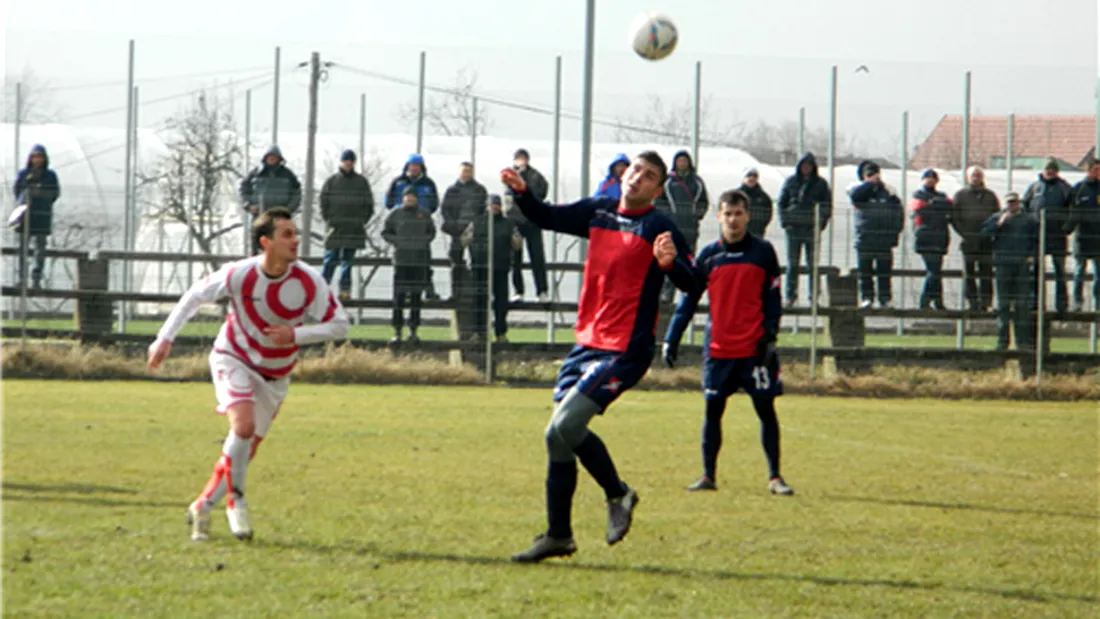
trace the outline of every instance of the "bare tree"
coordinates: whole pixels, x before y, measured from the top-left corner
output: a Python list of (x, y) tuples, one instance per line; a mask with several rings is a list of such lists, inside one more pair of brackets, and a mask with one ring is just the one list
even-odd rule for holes
[[(169, 152), (158, 161), (150, 173), (139, 173), (139, 187), (156, 189), (157, 196), (153, 201), (142, 200), (146, 217), (156, 220), (161, 218), (185, 225), (189, 235), (203, 254), (212, 255), (216, 253), (216, 242), (220, 237), (241, 226), (240, 222), (224, 225), (225, 217), (237, 204), (232, 198), (235, 180), (241, 177), (242, 149), (236, 134), (231, 102), (220, 101), (215, 95), (200, 93), (186, 110), (168, 120), (165, 144)], [(213, 270), (219, 265), (211, 259), (208, 264)]]
[[(64, 107), (56, 101), (50, 82), (41, 78), (28, 66), (17, 76), (9, 77), (4, 84), (4, 123), (37, 124), (59, 122), (64, 112)], [(16, 95), (17, 84), (19, 85), (19, 102)]]
[[(492, 119), (486, 105), (482, 102), (478, 102), (476, 118), (473, 109), (473, 99), (477, 96), (478, 71), (463, 67), (456, 73), (453, 86), (444, 93), (427, 97), (425, 101), (424, 118), (429, 134), (448, 136), (470, 136), (476, 131), (477, 135), (485, 135), (492, 125)], [(416, 102), (407, 102), (398, 108), (396, 116), (399, 121), (415, 129), (418, 118), (418, 106)]]
[[(693, 134), (694, 108), (693, 102), (689, 100), (679, 103), (669, 103), (659, 95), (650, 93), (647, 97), (646, 110), (638, 115), (617, 117), (618, 126), (612, 129), (612, 140), (619, 142), (652, 142), (671, 145), (682, 145), (690, 143)], [(744, 124), (734, 120), (725, 124), (715, 111), (710, 95), (700, 100), (700, 143), (729, 147), (738, 141), (744, 129)]]

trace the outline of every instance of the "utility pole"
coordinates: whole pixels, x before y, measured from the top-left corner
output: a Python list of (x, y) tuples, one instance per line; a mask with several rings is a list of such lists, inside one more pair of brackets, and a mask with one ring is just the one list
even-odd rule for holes
[(320, 52), (312, 52), (309, 64), (310, 71), (309, 88), (309, 112), (307, 134), (307, 147), (305, 167), (305, 174), (304, 203), (302, 211), (302, 227), (304, 240), (302, 256), (310, 258), (314, 190), (316, 137), (317, 129), (319, 83), (321, 78)]

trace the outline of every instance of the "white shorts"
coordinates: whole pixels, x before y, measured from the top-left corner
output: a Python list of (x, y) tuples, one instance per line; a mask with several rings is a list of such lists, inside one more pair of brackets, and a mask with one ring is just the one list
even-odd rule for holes
[(290, 380), (286, 377), (269, 382), (237, 357), (215, 352), (209, 356), (211, 371), (217, 402), (216, 413), (225, 415), (229, 407), (240, 402), (253, 402), (255, 435), (262, 438), (266, 435), (287, 394)]

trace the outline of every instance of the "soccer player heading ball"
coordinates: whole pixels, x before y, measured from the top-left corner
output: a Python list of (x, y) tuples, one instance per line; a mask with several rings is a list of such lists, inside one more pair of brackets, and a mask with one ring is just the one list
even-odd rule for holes
[(548, 527), (527, 550), (512, 557), (517, 562), (537, 562), (550, 557), (572, 555), (576, 550), (571, 525), (572, 500), (577, 483), (577, 459), (604, 490), (608, 504), (607, 544), (620, 542), (629, 531), (639, 494), (620, 479), (606, 446), (587, 424), (645, 375), (654, 356), (660, 290), (667, 276), (686, 293), (693, 289), (692, 263), (687, 244), (671, 219), (654, 209), (653, 201), (660, 193), (667, 177), (665, 164), (657, 153), (648, 151), (636, 156), (622, 175), (622, 198), (587, 198), (569, 205), (553, 206), (536, 199), (515, 169), (502, 170), (501, 181), (515, 193), (515, 203), (530, 222), (541, 228), (590, 239), (575, 331), (576, 345), (563, 362), (553, 398), (556, 405), (545, 434), (549, 460), (546, 488)]
[(703, 474), (688, 490), (716, 490), (716, 463), (722, 440), (721, 421), (728, 397), (743, 388), (750, 397), (761, 424), (761, 437), (769, 468), (769, 489), (773, 494), (786, 495), (794, 494), (779, 475), (780, 432), (774, 404), (775, 398), (783, 392), (775, 346), (781, 314), (778, 259), (770, 242), (748, 234), (749, 200), (744, 192), (733, 190), (721, 194), (718, 212), (721, 238), (701, 249), (695, 263), (696, 284), (693, 291), (682, 298), (668, 327), (662, 355), (669, 368), (675, 364), (682, 335), (694, 314), (701, 295), (708, 291), (709, 312), (704, 343), (703, 386), (706, 406), (702, 440)]
[[(253, 537), (244, 497), (246, 469), (287, 395), (290, 373), (296, 363), (298, 345), (344, 338), (348, 328), (348, 317), (320, 274), (298, 259), (299, 236), (287, 208), (275, 208), (264, 212), (254, 222), (252, 232), (254, 244), (262, 248), (263, 254), (230, 263), (195, 284), (182, 296), (149, 348), (148, 368), (155, 371), (169, 355), (174, 337), (203, 304), (229, 299), (229, 312), (219, 332), (209, 359), (217, 402), (217, 412), (229, 416), (230, 430), (207, 486), (186, 511), (195, 541), (208, 539), (212, 507), (228, 494), (227, 515), (232, 534), (241, 540)], [(306, 316), (319, 324), (302, 326)]]

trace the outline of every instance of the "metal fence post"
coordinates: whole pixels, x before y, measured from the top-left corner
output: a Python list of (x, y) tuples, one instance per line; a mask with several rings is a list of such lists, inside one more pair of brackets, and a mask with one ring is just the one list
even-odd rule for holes
[(423, 137), (423, 131), (425, 107), (426, 71), (426, 51), (421, 51), (419, 57), (418, 105), (417, 114), (416, 145), (415, 152), (422, 155)]
[(1005, 162), (1006, 172), (1007, 191), (1013, 191), (1013, 172), (1015, 163), (1014, 158), (1014, 142), (1015, 120), (1015, 114), (1009, 113), (1007, 123), (1007, 142), (1006, 147), (1007, 149)]
[[(562, 85), (562, 58), (559, 54), (555, 59), (555, 77), (553, 123), (552, 165), (552, 203), (557, 204), (559, 199), (560, 165), (561, 113)], [(552, 288), (548, 291), (552, 303), (560, 302), (560, 288), (561, 276), (555, 277), (548, 272), (548, 285)], [(549, 344), (556, 341), (556, 317), (551, 309), (547, 311), (547, 338)], [(556, 263), (558, 259), (558, 232), (551, 232), (551, 261)]]
[(814, 202), (814, 238), (811, 267), (811, 284), (810, 288), (811, 320), (810, 361), (810, 382), (816, 381), (817, 355), (817, 323), (819, 303), (819, 283), (818, 279), (819, 273), (820, 243), (822, 235), (820, 231), (820, 203)]
[(494, 261), (494, 253), (497, 249), (494, 242), (494, 233), (495, 215), (490, 208), (486, 214), (488, 218), (488, 258), (485, 267), (486, 271), (484, 279), (487, 292), (485, 299), (486, 306), (485, 323), (485, 379), (487, 384), (491, 384), (494, 380), (493, 347), (493, 323), (494, 319), (493, 306), (494, 301), (493, 294), (494, 287), (492, 282)]
[[(907, 181), (908, 169), (909, 113), (907, 109), (902, 114), (902, 129), (900, 158), (901, 162), (901, 172), (899, 186), (901, 206), (903, 213), (903, 227), (900, 244), (901, 250), (901, 267), (904, 271), (908, 267), (909, 247), (908, 243), (910, 232), (909, 218), (905, 212), (907, 201), (907, 191), (908, 185)], [(901, 279), (901, 298), (900, 309), (905, 309), (909, 290), (909, 277)], [(897, 333), (899, 337), (904, 335), (904, 321), (901, 317), (897, 319)]]
[[(1042, 392), (1042, 380), (1043, 360), (1045, 349), (1045, 311), (1046, 299), (1045, 262), (1044, 258), (1046, 246), (1045, 237), (1047, 226), (1047, 209), (1040, 209), (1038, 254), (1036, 258), (1037, 280), (1037, 317), (1035, 351), (1036, 388), (1040, 397)], [(1016, 338), (1017, 348), (1021, 337), (1017, 333)]]
[[(830, 116), (828, 140), (828, 167), (830, 192), (835, 192), (836, 144), (838, 105), (838, 68), (836, 64), (831, 67), (830, 88)], [(833, 246), (835, 223), (835, 214), (831, 219), (829, 226), (828, 239), (829, 246), (827, 255), (828, 264), (836, 266), (833, 257)], [(851, 266), (850, 257), (850, 250), (846, 248), (847, 266)], [(851, 226), (849, 226), (848, 235), (851, 240)], [(845, 245), (850, 248), (850, 242)], [(830, 203), (835, 202), (831, 198)]]

